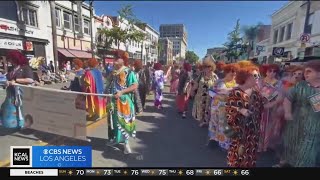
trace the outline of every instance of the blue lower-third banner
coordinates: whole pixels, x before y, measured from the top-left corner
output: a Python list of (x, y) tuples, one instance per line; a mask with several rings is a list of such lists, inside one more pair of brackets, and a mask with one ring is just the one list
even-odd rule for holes
[(90, 146), (33, 146), (32, 149), (32, 167), (86, 167), (92, 167), (92, 150)]

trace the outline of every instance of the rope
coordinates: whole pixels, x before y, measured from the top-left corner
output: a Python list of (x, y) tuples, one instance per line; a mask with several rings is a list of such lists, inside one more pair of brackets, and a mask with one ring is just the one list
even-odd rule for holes
[(71, 94), (88, 95), (102, 96), (107, 97), (111, 97), (114, 95), (112, 94), (104, 94), (88, 93), (81, 92), (71, 91), (67, 91), (58, 89), (54, 89), (45, 87), (36, 86), (24, 85), (16, 83), (13, 83), (14, 86), (25, 87), (36, 89), (49, 91), (54, 92), (68, 93)]

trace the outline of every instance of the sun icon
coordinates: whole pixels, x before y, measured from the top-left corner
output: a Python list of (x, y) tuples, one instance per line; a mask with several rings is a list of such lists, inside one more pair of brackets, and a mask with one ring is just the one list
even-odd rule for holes
[(180, 176), (183, 175), (183, 171), (181, 170), (178, 171), (178, 172)]
[(236, 175), (238, 175), (238, 171), (236, 170), (234, 170), (233, 174)]
[(72, 175), (73, 173), (72, 169), (71, 171), (70, 169), (68, 172), (69, 175)]

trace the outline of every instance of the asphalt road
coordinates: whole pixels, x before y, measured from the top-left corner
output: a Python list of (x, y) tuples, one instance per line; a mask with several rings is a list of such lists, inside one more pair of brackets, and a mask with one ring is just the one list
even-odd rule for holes
[[(143, 114), (136, 117), (137, 121), (137, 137), (130, 140), (133, 153), (128, 155), (123, 154), (123, 146), (119, 144), (118, 148), (114, 148), (106, 146), (107, 123), (105, 119), (94, 123), (87, 128), (87, 133), (91, 142), (76, 141), (63, 138), (57, 138), (52, 135), (48, 135), (41, 133), (16, 132), (11, 134), (3, 132), (0, 136), (0, 141), (5, 151), (2, 150), (0, 159), (3, 165), (7, 164), (10, 145), (85, 145), (92, 146), (92, 150), (93, 167), (226, 167), (226, 152), (217, 146), (207, 145), (207, 128), (200, 128), (197, 121), (193, 119), (190, 111), (186, 119), (182, 119), (175, 109), (175, 96), (172, 94), (165, 93), (163, 103), (164, 108), (160, 110), (153, 107), (153, 95), (149, 96), (147, 102), (147, 108)], [(260, 155), (257, 164), (258, 167), (269, 167), (276, 163), (273, 153), (265, 153)], [(59, 88), (65, 84), (57, 84), (50, 87)], [(48, 142), (50, 143), (40, 144), (43, 142)]]
[[(93, 166), (96, 167), (227, 167), (226, 158), (227, 152), (216, 146), (212, 145), (207, 146), (207, 128), (200, 128), (197, 121), (193, 119), (189, 111), (187, 119), (182, 119), (176, 110), (174, 101), (175, 95), (166, 93), (163, 101), (164, 107), (161, 111), (153, 107), (153, 96), (148, 96), (147, 108), (143, 114), (137, 117), (137, 137), (130, 141), (133, 152), (133, 154), (127, 155), (123, 154), (123, 146), (119, 144), (118, 148), (114, 148), (106, 146), (106, 133), (107, 123), (102, 121), (95, 129), (88, 133), (92, 142), (87, 143), (71, 142), (65, 141), (64, 145), (88, 145), (92, 146), (93, 152)], [(273, 153), (266, 153), (260, 155), (257, 167), (269, 167), (276, 163)]]

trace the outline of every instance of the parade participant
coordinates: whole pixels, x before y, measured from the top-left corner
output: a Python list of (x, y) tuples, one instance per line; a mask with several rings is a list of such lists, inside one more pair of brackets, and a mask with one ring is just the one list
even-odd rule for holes
[[(143, 112), (143, 108), (140, 95), (139, 90), (139, 85), (138, 87), (134, 92), (134, 98), (135, 112), (137, 115)], [(131, 69), (134, 73), (136, 77), (136, 78), (140, 85), (139, 79), (139, 75), (138, 73), (140, 69), (141, 71), (142, 63), (140, 60), (135, 60), (131, 65)]]
[[(85, 72), (83, 76), (83, 79), (84, 83), (83, 84), (84, 92), (88, 93), (103, 94), (104, 90), (104, 86), (103, 88), (104, 83), (102, 73), (96, 68), (99, 64), (97, 60), (93, 58), (88, 60), (87, 64), (88, 64), (89, 69), (85, 70)], [(86, 107), (88, 114), (87, 119), (90, 120), (97, 120), (102, 118), (105, 117), (106, 113), (106, 98), (104, 97), (93, 95), (87, 95), (86, 98)]]
[(161, 110), (162, 106), (162, 102), (163, 96), (164, 85), (166, 78), (166, 77), (162, 69), (162, 65), (159, 63), (155, 63), (154, 66), (153, 78), (152, 83), (153, 88), (152, 88), (154, 91), (154, 98), (155, 98), (154, 102), (154, 106)]
[(296, 167), (315, 167), (316, 163), (317, 153), (319, 153), (320, 138), (319, 134), (320, 130), (320, 109), (319, 105), (320, 83), (320, 60), (311, 60), (305, 64), (305, 69), (304, 74), (305, 80), (298, 83), (290, 89), (284, 101), (285, 118), (287, 122), (284, 132), (284, 158), (289, 165)]
[(177, 92), (178, 85), (179, 83), (180, 69), (179, 64), (178, 64), (174, 61), (173, 60), (173, 65), (171, 69), (171, 74), (170, 89), (170, 93), (172, 93), (176, 94)]
[[(79, 59), (74, 59), (73, 62), (73, 64), (75, 68), (74, 70), (75, 72), (73, 80), (71, 80), (69, 88), (65, 88), (72, 91), (81, 92), (83, 91), (83, 77), (85, 70), (84, 72), (83, 66), (83, 62)], [(75, 102), (77, 110), (78, 109), (86, 110), (86, 96), (84, 95), (79, 95), (81, 94), (77, 95)]]
[(203, 69), (202, 65), (199, 61), (195, 66), (195, 69), (192, 75), (192, 82), (191, 80), (192, 87), (192, 91), (190, 95), (190, 98), (194, 98), (194, 97), (197, 93), (197, 88), (194, 88), (195, 83), (202, 73)]
[(114, 70), (107, 80), (106, 91), (104, 91), (108, 94), (113, 94), (115, 95), (108, 100), (108, 105), (107, 107), (109, 111), (108, 121), (109, 135), (109, 140), (108, 145), (112, 145), (121, 143), (125, 143), (125, 153), (131, 153), (131, 149), (128, 141), (130, 136), (135, 138), (136, 134), (135, 111), (134, 109), (133, 96), (134, 91), (138, 88), (138, 82), (134, 73), (127, 67), (129, 55), (125, 52), (117, 51), (115, 53)]
[[(277, 96), (278, 96), (281, 89), (281, 81), (278, 80), (278, 77), (280, 70), (279, 66), (275, 64), (270, 64), (266, 66), (265, 67), (265, 74), (263, 73), (265, 76), (261, 82), (260, 85), (260, 91), (261, 93), (265, 98), (268, 102), (266, 103), (270, 103), (276, 100)], [(259, 151), (261, 152), (265, 152), (269, 148), (273, 149), (274, 150), (276, 145), (276, 141), (272, 141), (270, 135), (273, 134), (274, 129), (273, 125), (276, 120), (270, 115), (275, 114), (275, 113), (277, 109), (273, 107), (264, 110), (261, 121), (260, 126), (261, 140), (260, 138)], [(280, 139), (280, 137), (276, 137), (274, 138)]]
[(73, 62), (75, 68), (74, 71), (75, 75), (74, 73), (74, 78), (75, 79), (71, 80), (69, 88), (65, 87), (64, 88), (64, 89), (68, 89), (72, 91), (82, 92), (83, 91), (82, 84), (82, 77), (84, 74), (83, 66), (83, 62), (79, 59), (74, 59)]
[(206, 58), (203, 62), (202, 67), (203, 65), (203, 71), (199, 76), (194, 82), (193, 88), (192, 92), (196, 92), (196, 94), (194, 100), (192, 112), (192, 116), (197, 120), (199, 121), (199, 126), (202, 127), (206, 125), (208, 125), (208, 123), (210, 119), (210, 106), (211, 98), (208, 93), (209, 93), (209, 89), (213, 87), (214, 84), (218, 78), (216, 74), (214, 72), (216, 68), (215, 64), (214, 63), (210, 58)]
[(178, 108), (178, 112), (182, 114), (182, 118), (186, 118), (186, 114), (188, 106), (189, 98), (191, 90), (191, 72), (192, 68), (190, 64), (188, 63), (184, 63), (183, 68), (183, 69), (180, 74), (178, 88), (178, 94), (176, 98), (176, 104)]
[(230, 144), (230, 140), (224, 135), (224, 126), (226, 119), (225, 107), (226, 99), (228, 96), (229, 91), (233, 89), (237, 85), (235, 79), (240, 66), (237, 64), (228, 64), (223, 67), (222, 71), (225, 73), (225, 77), (222, 79), (217, 80), (217, 81), (214, 86), (209, 92), (209, 94), (212, 98), (211, 105), (211, 115), (209, 125), (209, 140), (213, 140), (219, 143), (220, 147), (221, 147), (227, 150), (228, 149)]
[(6, 128), (22, 128), (26, 127), (24, 118), (22, 110), (22, 89), (18, 86), (14, 86), (15, 83), (19, 84), (28, 85), (32, 84), (34, 82), (33, 77), (33, 72), (31, 68), (28, 64), (27, 58), (20, 52), (16, 50), (12, 50), (8, 52), (7, 57), (8, 61), (13, 65), (11, 69), (8, 70), (7, 76), (7, 80), (6, 98), (1, 107), (1, 113), (0, 119), (1, 117), (2, 125)]
[[(146, 80), (146, 86), (145, 84), (146, 88), (145, 86), (146, 90), (146, 96), (150, 94), (151, 84), (152, 84), (151, 79), (150, 69), (149, 69), (148, 65), (144, 65), (142, 69), (143, 72), (145, 76)], [(146, 108), (144, 107), (143, 107), (144, 109)]]
[(225, 132), (227, 136), (231, 138), (231, 143), (228, 152), (227, 158), (228, 162), (228, 166), (233, 167), (239, 167), (243, 168), (254, 167), (256, 166), (257, 152), (259, 141), (259, 123), (261, 119), (261, 114), (263, 110), (263, 105), (262, 100), (263, 98), (255, 87), (258, 85), (260, 75), (257, 67), (253, 66), (248, 66), (250, 67), (243, 68), (238, 71), (236, 78), (236, 83), (239, 85), (232, 90), (231, 90), (228, 96), (226, 106), (226, 114), (227, 124), (225, 130), (229, 129), (229, 133)]
[(141, 60), (136, 60), (134, 63), (134, 65), (135, 71), (137, 75), (137, 79), (139, 83), (138, 88), (138, 90), (140, 98), (142, 109), (145, 109), (146, 99), (147, 94), (149, 86), (149, 82), (148, 82), (146, 73), (150, 73), (148, 72), (146, 72), (146, 68), (143, 67)]
[(222, 61), (220, 61), (216, 63), (216, 73), (219, 79), (225, 78), (224, 77), (225, 73), (223, 72), (223, 68), (226, 64)]
[(281, 167), (286, 166), (286, 162), (281, 154), (282, 154), (283, 144), (283, 131), (285, 124), (284, 111), (283, 102), (286, 95), (289, 89), (295, 85), (297, 83), (303, 80), (303, 67), (299, 66), (289, 66), (285, 71), (288, 77), (284, 77), (281, 81), (281, 88), (279, 88), (279, 94), (276, 99), (276, 100), (269, 103), (264, 106), (264, 107), (269, 109), (274, 107), (275, 108), (275, 112), (271, 115), (274, 120), (272, 125), (271, 126), (273, 130), (272, 130), (268, 136), (270, 137), (270, 141), (272, 141), (274, 145), (274, 149), (276, 154), (280, 159), (280, 163), (274, 166), (275, 167)]

